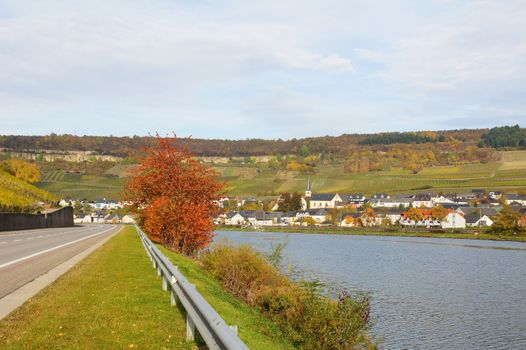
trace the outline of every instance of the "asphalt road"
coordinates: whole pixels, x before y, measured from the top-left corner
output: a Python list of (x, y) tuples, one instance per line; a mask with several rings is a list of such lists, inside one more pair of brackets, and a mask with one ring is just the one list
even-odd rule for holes
[(119, 225), (100, 225), (90, 224), (90, 225), (62, 228), (54, 228), (33, 230), (11, 231), (0, 232), (0, 298), (12, 292), (63, 262), (85, 250), (119, 229)]

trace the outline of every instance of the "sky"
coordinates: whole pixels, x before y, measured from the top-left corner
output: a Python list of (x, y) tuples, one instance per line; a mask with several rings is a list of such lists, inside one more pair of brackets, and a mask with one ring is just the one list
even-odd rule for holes
[(501, 125), (526, 125), (526, 2), (509, 0), (460, 1), (448, 0), (407, 1), (397, 0), (287, 0), (244, 1), (110, 0), (71, 1), (59, 0), (0, 0), (0, 134), (40, 135), (49, 133), (87, 135), (139, 135), (175, 133), (180, 136), (229, 139), (265, 138), (269, 139), (395, 131), (432, 130), (491, 127)]

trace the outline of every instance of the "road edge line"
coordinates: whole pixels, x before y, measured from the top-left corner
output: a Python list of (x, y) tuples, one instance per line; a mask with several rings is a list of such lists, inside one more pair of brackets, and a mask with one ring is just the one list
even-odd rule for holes
[(14, 291), (0, 299), (0, 320), (4, 319), (8, 315), (42, 290), (60, 277), (81, 261), (103, 245), (117, 234), (123, 230), (125, 226), (121, 226), (117, 231), (83, 251), (65, 261)]

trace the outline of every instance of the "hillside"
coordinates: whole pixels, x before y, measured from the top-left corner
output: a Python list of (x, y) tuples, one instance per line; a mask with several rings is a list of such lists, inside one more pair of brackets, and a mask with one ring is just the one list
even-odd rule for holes
[(368, 194), (379, 192), (399, 193), (408, 192), (457, 192), (470, 191), (475, 188), (490, 190), (501, 190), (506, 192), (526, 190), (526, 151), (499, 152), (500, 160), (484, 164), (480, 163), (428, 167), (415, 174), (411, 171), (398, 168), (393, 168), (387, 171), (380, 171), (361, 173), (351, 173), (345, 172), (343, 166), (331, 164), (317, 166), (314, 173), (309, 175), (287, 170), (276, 171), (265, 164), (232, 166), (234, 165), (215, 166), (216, 170), (220, 173), (223, 180), (228, 181), (228, 193), (232, 195), (269, 195), (283, 192), (304, 191), (308, 175), (311, 179), (313, 190), (320, 193), (335, 192), (362, 192)]
[(23, 210), (27, 210), (35, 207), (35, 204), (40, 201), (47, 202), (55, 201), (56, 199), (51, 193), (25, 182), (11, 175), (0, 169), (0, 211)]
[[(458, 130), (430, 131), (395, 133), (361, 134), (349, 134), (345, 133), (339, 136), (326, 136), (284, 140), (279, 139), (275, 140), (257, 139), (235, 140), (180, 138), (177, 142), (198, 156), (235, 157), (270, 155), (283, 155), (308, 153), (313, 154), (332, 154), (343, 155), (357, 147), (361, 147), (399, 143), (405, 144), (429, 142), (433, 143), (438, 142), (443, 143), (447, 142), (460, 143), (465, 146), (476, 145), (481, 142), (483, 136), (489, 129), (463, 129)], [(54, 150), (64, 152), (75, 152), (74, 157), (78, 157), (78, 152), (94, 152), (98, 154), (119, 157), (131, 157), (141, 152), (144, 147), (151, 145), (155, 138), (150, 136), (143, 137), (137, 136), (129, 137), (60, 135), (53, 134), (44, 136), (0, 135), (0, 147), (10, 151), (30, 151), (35, 152), (37, 158), (46, 156), (44, 150)]]

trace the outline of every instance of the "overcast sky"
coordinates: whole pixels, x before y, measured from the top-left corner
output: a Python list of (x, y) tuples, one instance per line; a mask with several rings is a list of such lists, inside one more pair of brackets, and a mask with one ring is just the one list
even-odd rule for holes
[(285, 138), (387, 131), (476, 128), (515, 124), (526, 125), (526, 0), (471, 1), (437, 0), (433, 1), (273, 0), (258, 1), (94, 0), (87, 1), (35, 0), (0, 0), (0, 134), (31, 134), (64, 133), (100, 135), (126, 135), (175, 132), (181, 136), (236, 139), (255, 138)]

